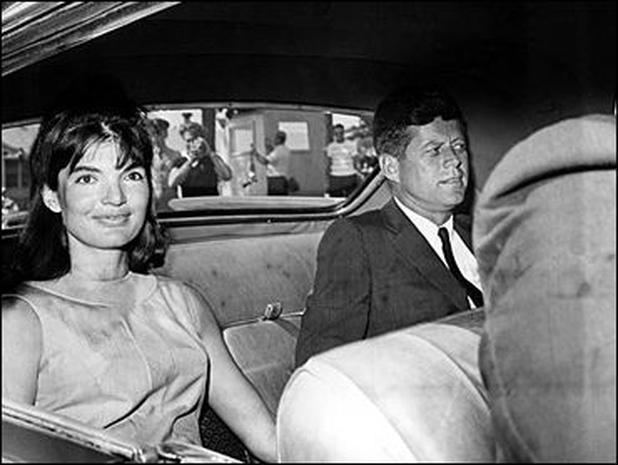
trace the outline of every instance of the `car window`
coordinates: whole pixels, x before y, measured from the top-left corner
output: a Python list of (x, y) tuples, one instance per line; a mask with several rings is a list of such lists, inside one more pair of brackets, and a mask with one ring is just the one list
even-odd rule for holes
[[(168, 212), (209, 211), (258, 209), (262, 212), (287, 207), (299, 209), (311, 209), (338, 204), (359, 193), (367, 177), (379, 166), (371, 134), (372, 114), (368, 112), (304, 106), (229, 103), (225, 105), (207, 104), (185, 106), (155, 105), (146, 107), (155, 154), (153, 165), (153, 182), (157, 212), (164, 215)], [(7, 125), (3, 129), (2, 180), (3, 228), (21, 223), (29, 206), (30, 179), (28, 158), (39, 124), (28, 123)], [(182, 134), (185, 128), (198, 124), (207, 150), (216, 155), (230, 168), (231, 178), (217, 178), (216, 191), (208, 193), (186, 189), (187, 182), (170, 187), (170, 173), (189, 161), (191, 137)], [(264, 158), (273, 159), (277, 145), (284, 145), (287, 149), (287, 166), (279, 168), (272, 162), (263, 163)], [(273, 174), (285, 177), (285, 195), (269, 194), (269, 179)], [(285, 142), (277, 144), (276, 138), (279, 132), (285, 133)], [(342, 179), (347, 179), (347, 188), (337, 189)], [(198, 177), (191, 182), (200, 184), (202, 180)]]
[(3, 128), (2, 133), (2, 228), (19, 224), (23, 221), (25, 212), (29, 206), (30, 170), (28, 164), (28, 156), (32, 145), (37, 133), (39, 125), (31, 123), (24, 123)]

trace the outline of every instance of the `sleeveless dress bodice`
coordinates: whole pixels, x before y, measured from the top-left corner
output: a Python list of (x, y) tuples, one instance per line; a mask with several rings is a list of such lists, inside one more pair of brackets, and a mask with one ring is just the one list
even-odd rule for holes
[(97, 302), (90, 302), (64, 295), (44, 287), (43, 283), (27, 282), (19, 293), (12, 296), (28, 303), (40, 320), (42, 332), (42, 349), (35, 406), (47, 411), (63, 415), (106, 430), (120, 439), (130, 439), (142, 445), (159, 443), (168, 440), (182, 440), (201, 445), (198, 419), (206, 391), (208, 371), (208, 356), (200, 335), (199, 302), (192, 289), (182, 283), (166, 278), (132, 273), (131, 279), (139, 280), (142, 293), (131, 308), (121, 308)]

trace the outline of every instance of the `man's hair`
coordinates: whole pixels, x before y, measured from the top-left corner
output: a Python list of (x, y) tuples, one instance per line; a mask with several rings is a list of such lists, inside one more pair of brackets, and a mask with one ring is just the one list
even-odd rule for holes
[(200, 124), (196, 122), (192, 122), (187, 125), (183, 125), (180, 129), (180, 135), (184, 137), (184, 134), (187, 132), (195, 137), (200, 137), (205, 138), (206, 134), (205, 128)]
[(374, 146), (379, 154), (387, 153), (398, 158), (405, 154), (405, 149), (412, 139), (412, 135), (408, 129), (411, 125), (418, 126), (431, 123), (435, 118), (440, 117), (445, 120), (458, 120), (465, 132), (465, 122), (460, 109), (453, 97), (441, 89), (426, 89), (411, 87), (404, 87), (398, 89), (390, 94), (379, 104), (374, 116), (373, 127)]
[(155, 127), (160, 134), (164, 131), (169, 129), (170, 124), (167, 120), (160, 118), (154, 118), (153, 122)]
[(333, 129), (337, 129), (339, 128), (343, 130), (344, 130), (344, 128), (343, 124), (339, 123), (338, 123), (333, 126)]
[(286, 139), (287, 139), (287, 135), (284, 131), (278, 130), (275, 135), (274, 141), (276, 145), (285, 143)]

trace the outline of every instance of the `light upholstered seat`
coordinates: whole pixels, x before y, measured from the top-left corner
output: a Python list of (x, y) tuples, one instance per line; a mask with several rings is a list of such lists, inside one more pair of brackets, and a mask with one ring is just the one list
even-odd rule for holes
[(219, 239), (202, 242), (187, 242), (175, 244), (168, 251), (165, 264), (158, 272), (184, 281), (196, 288), (202, 295), (220, 324), (226, 344), (236, 362), (264, 399), (274, 416), (283, 387), (294, 367), (294, 347), (306, 296), (311, 288), (315, 271), (315, 258), (322, 231), (318, 230), (307, 233), (282, 234)]
[(280, 460), (285, 461), (384, 462), (467, 461), (490, 462), (497, 459), (486, 395), (481, 381), (477, 358), (483, 311), (474, 311), (437, 323), (422, 324), (337, 348), (315, 356), (294, 372), (285, 389), (278, 410), (277, 431)]
[[(200, 292), (221, 327), (224, 340), (234, 360), (257, 390), (274, 417), (285, 384), (294, 369), (294, 349), (305, 298), (311, 288), (315, 271), (315, 255), (325, 226), (316, 224), (312, 229), (297, 225), (288, 225), (288, 233), (274, 234), (268, 226), (252, 229), (253, 234), (249, 234), (244, 226), (235, 238), (215, 238), (208, 240), (186, 239), (173, 244), (166, 255), (165, 265), (156, 272), (184, 281)], [(244, 460), (244, 447), (240, 441), (212, 409), (204, 408), (199, 428), (204, 446)]]

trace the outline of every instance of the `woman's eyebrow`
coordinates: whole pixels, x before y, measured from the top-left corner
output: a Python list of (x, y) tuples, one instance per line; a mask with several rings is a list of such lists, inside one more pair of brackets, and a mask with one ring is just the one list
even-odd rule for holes
[(102, 171), (98, 168), (93, 166), (87, 165), (77, 165), (71, 172), (71, 174), (79, 172), (94, 172), (99, 173)]

